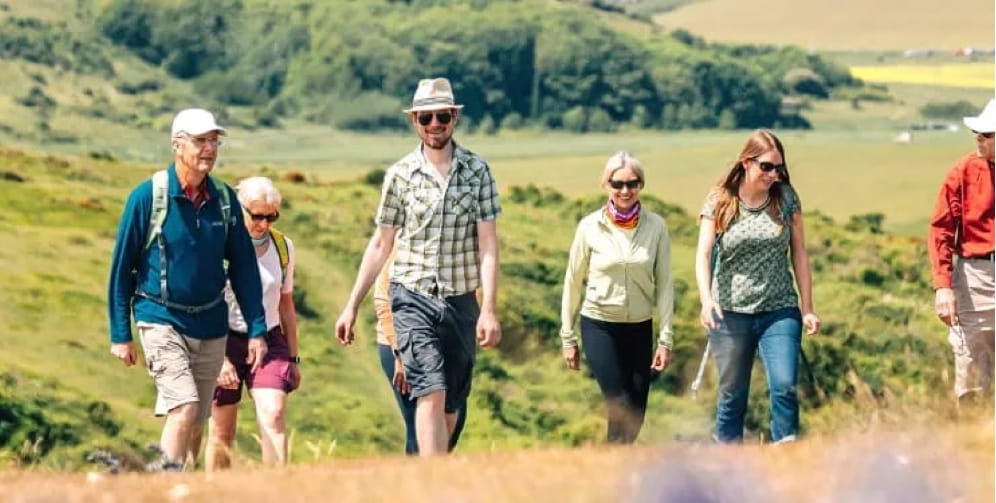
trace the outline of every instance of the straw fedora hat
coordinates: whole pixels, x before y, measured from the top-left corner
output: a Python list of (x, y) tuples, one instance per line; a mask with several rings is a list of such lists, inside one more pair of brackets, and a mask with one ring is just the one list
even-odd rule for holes
[(415, 112), (451, 109), (462, 109), (463, 105), (455, 104), (452, 88), (449, 80), (445, 78), (421, 79), (414, 94), (411, 108), (402, 110), (406, 114)]

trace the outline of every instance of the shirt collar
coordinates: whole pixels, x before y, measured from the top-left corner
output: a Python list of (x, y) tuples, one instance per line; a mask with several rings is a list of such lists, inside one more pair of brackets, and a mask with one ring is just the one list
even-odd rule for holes
[(201, 198), (206, 201), (219, 196), (215, 191), (213, 186), (206, 176), (196, 191), (187, 191), (183, 189), (180, 183), (174, 162), (170, 164), (167, 170), (169, 177), (169, 195), (174, 197), (184, 195), (193, 200), (195, 195), (199, 193)]
[[(466, 165), (465, 158), (468, 152), (455, 141), (451, 139), (453, 146), (453, 150), (451, 162), (451, 168), (450, 176), (452, 177), (459, 168)], [(416, 164), (416, 169), (428, 172), (431, 163), (429, 162), (424, 153), (424, 142), (420, 142), (414, 149), (413, 154), (418, 160)]]

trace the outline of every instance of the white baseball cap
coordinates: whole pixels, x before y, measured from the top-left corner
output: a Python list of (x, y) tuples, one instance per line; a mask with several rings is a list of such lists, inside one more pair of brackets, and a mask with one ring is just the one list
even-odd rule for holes
[(194, 136), (198, 136), (212, 131), (216, 131), (223, 135), (227, 134), (226, 129), (218, 125), (213, 114), (206, 110), (198, 108), (193, 108), (180, 111), (175, 117), (172, 123), (172, 136), (176, 136), (181, 133), (185, 133)]
[(963, 122), (971, 130), (981, 133), (991, 133), (996, 132), (996, 99), (991, 99), (980, 114), (976, 117), (964, 117)]

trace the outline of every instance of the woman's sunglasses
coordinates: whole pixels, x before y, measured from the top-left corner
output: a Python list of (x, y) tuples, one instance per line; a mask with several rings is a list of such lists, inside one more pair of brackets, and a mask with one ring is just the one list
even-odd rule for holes
[(642, 182), (640, 179), (624, 180), (609, 180), (609, 184), (613, 189), (618, 190), (622, 190), (624, 186), (632, 190), (638, 189), (642, 186)]
[(423, 126), (427, 126), (431, 124), (433, 116), (435, 116), (438, 122), (443, 125), (449, 124), (453, 118), (452, 113), (448, 112), (419, 112), (417, 116), (418, 123)]
[(982, 137), (987, 139), (991, 139), (995, 136), (993, 132), (982, 132), (974, 131), (973, 129), (972, 133), (977, 136), (982, 136)]
[(754, 159), (761, 171), (767, 173), (776, 170), (779, 172), (783, 172), (785, 169), (785, 164), (777, 164), (765, 161), (764, 162), (758, 161)]
[(279, 211), (271, 214), (255, 214), (247, 211), (247, 213), (253, 221), (259, 222), (264, 220), (270, 223), (272, 223), (278, 220), (280, 216)]

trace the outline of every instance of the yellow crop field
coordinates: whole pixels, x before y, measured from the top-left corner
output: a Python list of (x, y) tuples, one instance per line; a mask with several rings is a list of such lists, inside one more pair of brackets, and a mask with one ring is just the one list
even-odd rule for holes
[(990, 62), (971, 63), (932, 65), (905, 65), (859, 66), (851, 67), (852, 75), (868, 82), (915, 84), (926, 84), (943, 86), (994, 89), (994, 65)]

